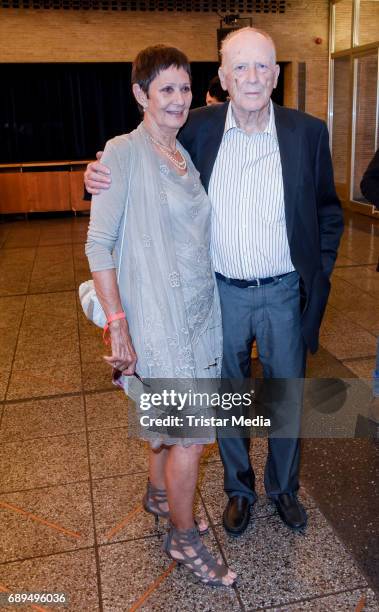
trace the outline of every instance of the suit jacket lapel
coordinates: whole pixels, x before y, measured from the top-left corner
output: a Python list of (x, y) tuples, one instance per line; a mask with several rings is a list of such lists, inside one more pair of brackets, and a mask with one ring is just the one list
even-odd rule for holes
[(283, 107), (274, 104), (274, 111), (276, 128), (281, 160), (283, 180), (285, 211), (288, 240), (290, 241), (292, 234), (294, 223), (294, 217), (298, 188), (299, 172), (301, 157), (301, 143), (299, 130), (295, 123)]
[(223, 136), (227, 111), (229, 105), (227, 102), (226, 104), (220, 105), (214, 110), (214, 114), (211, 121), (207, 123), (203, 130), (201, 151), (199, 155), (199, 159), (198, 168), (201, 174), (202, 182), (207, 192), (210, 179), (214, 165)]

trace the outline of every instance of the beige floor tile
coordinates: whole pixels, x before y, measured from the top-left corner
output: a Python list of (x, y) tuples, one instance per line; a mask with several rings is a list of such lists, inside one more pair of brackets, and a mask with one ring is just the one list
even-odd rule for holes
[(338, 267), (342, 266), (340, 267), (355, 265), (355, 262), (351, 259), (339, 253), (337, 257), (337, 258), (335, 266)]
[(80, 346), (82, 363), (84, 364), (96, 362), (104, 363), (103, 355), (108, 354), (109, 350), (104, 344), (102, 337), (101, 330), (96, 336), (85, 337), (85, 339), (81, 339)]
[(4, 243), (3, 244), (3, 248), (7, 249), (22, 248), (28, 248), (37, 246), (39, 241), (40, 231), (40, 227), (36, 226), (26, 227), (22, 228), (20, 227), (14, 226), (10, 231)]
[(379, 601), (374, 592), (370, 589), (358, 589), (353, 591), (349, 591), (301, 602), (287, 607), (288, 612), (301, 612), (305, 611), (316, 612), (345, 612), (349, 611), (376, 612), (379, 608)]
[(85, 430), (84, 408), (82, 398), (78, 396), (36, 400), (19, 403), (5, 405), (0, 431), (0, 444), (6, 442), (27, 440), (38, 438), (79, 432)]
[(86, 396), (86, 405), (87, 425), (89, 430), (96, 429), (122, 427), (126, 427), (128, 422), (128, 400), (124, 392), (116, 389), (111, 392), (88, 394)]
[(74, 291), (66, 291), (68, 292), (48, 293), (41, 295), (31, 295), (27, 297), (23, 325), (37, 328), (46, 329), (53, 326), (64, 328), (68, 324), (73, 325), (77, 323), (76, 304), (76, 295)]
[(114, 390), (111, 377), (112, 371), (110, 366), (103, 360), (92, 362), (86, 362), (82, 364), (82, 370), (83, 386), (86, 391), (105, 390)]
[(362, 291), (368, 293), (377, 299), (379, 299), (379, 274), (366, 266), (358, 266), (360, 267), (348, 268), (342, 268), (335, 270), (334, 275), (345, 280)]
[[(18, 329), (10, 328), (6, 330), (5, 329), (2, 335), (0, 347), (0, 368), (10, 368), (12, 364), (15, 352), (17, 340)], [(3, 331), (2, 329), (0, 333)]]
[(372, 334), (377, 337), (379, 334), (379, 323), (378, 308), (375, 300), (373, 303), (360, 305), (359, 302), (355, 302), (349, 305), (349, 309), (344, 311), (344, 313), (353, 323), (358, 324), (363, 328)]
[(158, 532), (155, 526), (154, 517), (143, 510), (142, 499), (146, 489), (147, 475), (145, 473), (94, 480), (93, 489), (97, 540), (100, 544), (157, 535), (159, 532), (163, 532), (167, 522), (162, 519)]
[(148, 448), (147, 444), (139, 440), (128, 437), (128, 428), (120, 428), (118, 429), (108, 429), (89, 431), (89, 443), (91, 467), (92, 475), (94, 479), (99, 478), (143, 472), (147, 470)]
[(320, 340), (320, 346), (316, 354), (308, 354), (307, 361), (306, 378), (337, 378), (347, 379), (355, 376), (350, 369), (349, 369), (327, 350), (323, 345), (323, 337)]
[(63, 394), (68, 393), (74, 393), (81, 390), (81, 374), (79, 365), (64, 365), (60, 367), (52, 367), (42, 364), (33, 368), (23, 369), (17, 370), (13, 369), (6, 399), (9, 400), (20, 399)]
[(84, 433), (66, 435), (36, 440), (7, 442), (0, 445), (0, 492), (19, 491), (36, 487), (70, 483), (89, 479), (86, 439)]
[(72, 254), (72, 249), (71, 244), (69, 245), (38, 247), (35, 261), (31, 278), (29, 291), (33, 293), (46, 292), (51, 292), (65, 290), (69, 290), (74, 288), (74, 274)]
[(68, 337), (58, 339), (50, 336), (45, 337), (41, 337), (33, 341), (33, 337), (26, 341), (19, 341), (15, 355), (14, 369), (27, 369), (35, 367), (35, 364), (46, 364), (50, 369), (55, 368), (55, 369), (74, 366), (80, 370), (80, 359), (79, 344), (75, 330), (74, 338)]
[[(9, 296), (0, 298), (0, 327), (2, 338), (5, 331), (11, 330), (11, 333), (16, 334), (23, 314), (26, 296)], [(10, 327), (10, 320), (12, 324)]]
[(375, 356), (370, 358), (344, 361), (344, 365), (360, 378), (366, 379), (368, 381), (372, 381), (373, 372), (376, 366), (376, 360)]
[(24, 293), (27, 291), (32, 270), (35, 252), (35, 248), (26, 248), (22, 249), (3, 249), (0, 261), (0, 295), (4, 296)]
[(340, 310), (344, 310), (347, 305), (351, 302), (353, 295), (357, 292), (352, 287), (351, 283), (348, 282), (344, 279), (336, 275), (333, 275), (330, 294), (328, 304)]
[[(101, 546), (99, 551), (101, 567), (103, 606), (104, 612), (123, 612), (132, 608), (149, 588), (170, 566), (170, 561), (161, 549), (161, 540), (156, 538), (150, 538), (141, 540), (117, 543), (106, 546)], [(142, 609), (147, 610), (180, 610), (184, 612), (189, 612), (205, 610), (210, 611), (228, 610), (233, 611), (241, 610), (234, 589), (225, 587), (211, 588), (196, 581), (184, 568), (176, 567), (161, 583), (146, 601)], [(216, 542), (211, 536), (205, 536), (204, 542), (214, 554), (219, 554)]]
[(376, 263), (379, 249), (379, 242), (377, 237), (372, 234), (371, 235), (365, 232), (360, 232), (359, 230), (355, 230), (350, 236), (346, 233), (344, 234), (339, 251), (340, 254), (352, 260), (357, 263), (364, 264)]
[(8, 367), (0, 367), (0, 401), (4, 400), (5, 398), (7, 388), (9, 379), (10, 377), (11, 370), (10, 366)]
[(60, 223), (58, 224), (43, 226), (41, 230), (39, 242), (39, 247), (44, 246), (62, 245), (71, 244), (72, 238), (71, 224), (66, 224)]
[(376, 354), (376, 339), (373, 334), (362, 330), (353, 334), (349, 334), (349, 330), (347, 327), (345, 334), (334, 334), (324, 335), (321, 340), (322, 346), (338, 359), (343, 360), (348, 358), (372, 356)]
[(320, 330), (320, 339), (327, 335), (345, 335), (348, 328), (349, 330), (349, 334), (353, 335), (362, 331), (362, 326), (351, 321), (346, 314), (335, 308), (331, 305), (329, 305), (326, 310), (325, 314), (323, 318)]
[(277, 515), (254, 521), (240, 538), (236, 539), (227, 535), (221, 527), (217, 528), (218, 538), (230, 565), (238, 574), (238, 590), (244, 604), (249, 609), (256, 609), (262, 606), (269, 606), (273, 608), (295, 602), (308, 597), (366, 586), (366, 581), (350, 555), (346, 551), (320, 512), (315, 509), (309, 512), (308, 526), (304, 532), (290, 532)]
[[(64, 593), (68, 596), (69, 603), (67, 607), (49, 608), (49, 610), (61, 609), (67, 612), (96, 612), (100, 610), (98, 603), (98, 593), (95, 554), (93, 550), (81, 550), (72, 552), (68, 552), (6, 564), (1, 567), (1, 584), (9, 591)], [(14, 606), (4, 608), (4, 612), (11, 612), (15, 610)]]
[(92, 511), (89, 483), (79, 483), (63, 486), (47, 487), (19, 493), (9, 493), (5, 495), (0, 495), (0, 512), (2, 516), (3, 534), (0, 543), (0, 563), (41, 555), (48, 555), (78, 548), (93, 546), (93, 534)]

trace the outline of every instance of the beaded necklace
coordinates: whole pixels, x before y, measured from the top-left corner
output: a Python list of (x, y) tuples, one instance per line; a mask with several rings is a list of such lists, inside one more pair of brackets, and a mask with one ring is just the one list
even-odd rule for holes
[[(181, 152), (176, 148), (173, 153), (170, 148), (156, 140), (149, 134), (150, 139), (170, 160), (178, 169), (184, 171), (187, 167), (187, 163)], [(174, 157), (178, 152), (181, 158), (181, 161), (179, 161)]]

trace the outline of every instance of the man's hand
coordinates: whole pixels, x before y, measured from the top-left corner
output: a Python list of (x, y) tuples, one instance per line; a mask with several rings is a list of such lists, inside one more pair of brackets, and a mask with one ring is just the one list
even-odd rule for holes
[(84, 174), (85, 189), (86, 187), (87, 192), (93, 195), (97, 195), (102, 191), (100, 190), (108, 189), (111, 183), (110, 169), (105, 165), (100, 163), (103, 151), (97, 152), (96, 157), (98, 161), (89, 163)]

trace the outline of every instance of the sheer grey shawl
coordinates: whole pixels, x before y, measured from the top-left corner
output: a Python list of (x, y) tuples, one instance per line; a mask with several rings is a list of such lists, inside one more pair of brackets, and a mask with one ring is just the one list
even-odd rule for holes
[[(86, 250), (92, 272), (121, 266), (119, 285), (121, 301), (125, 310), (138, 360), (136, 370), (143, 377), (173, 378), (220, 377), (222, 348), (221, 316), (218, 295), (210, 258), (210, 202), (200, 182), (199, 175), (186, 151), (177, 143), (188, 163), (188, 176), (182, 177), (169, 168), (155, 150), (142, 123), (136, 130), (129, 134), (116, 137), (107, 143), (102, 160), (112, 170), (112, 186), (93, 198)], [(132, 170), (131, 185), (126, 212), (128, 178)], [(124, 242), (120, 261), (121, 244), (124, 237)]]

